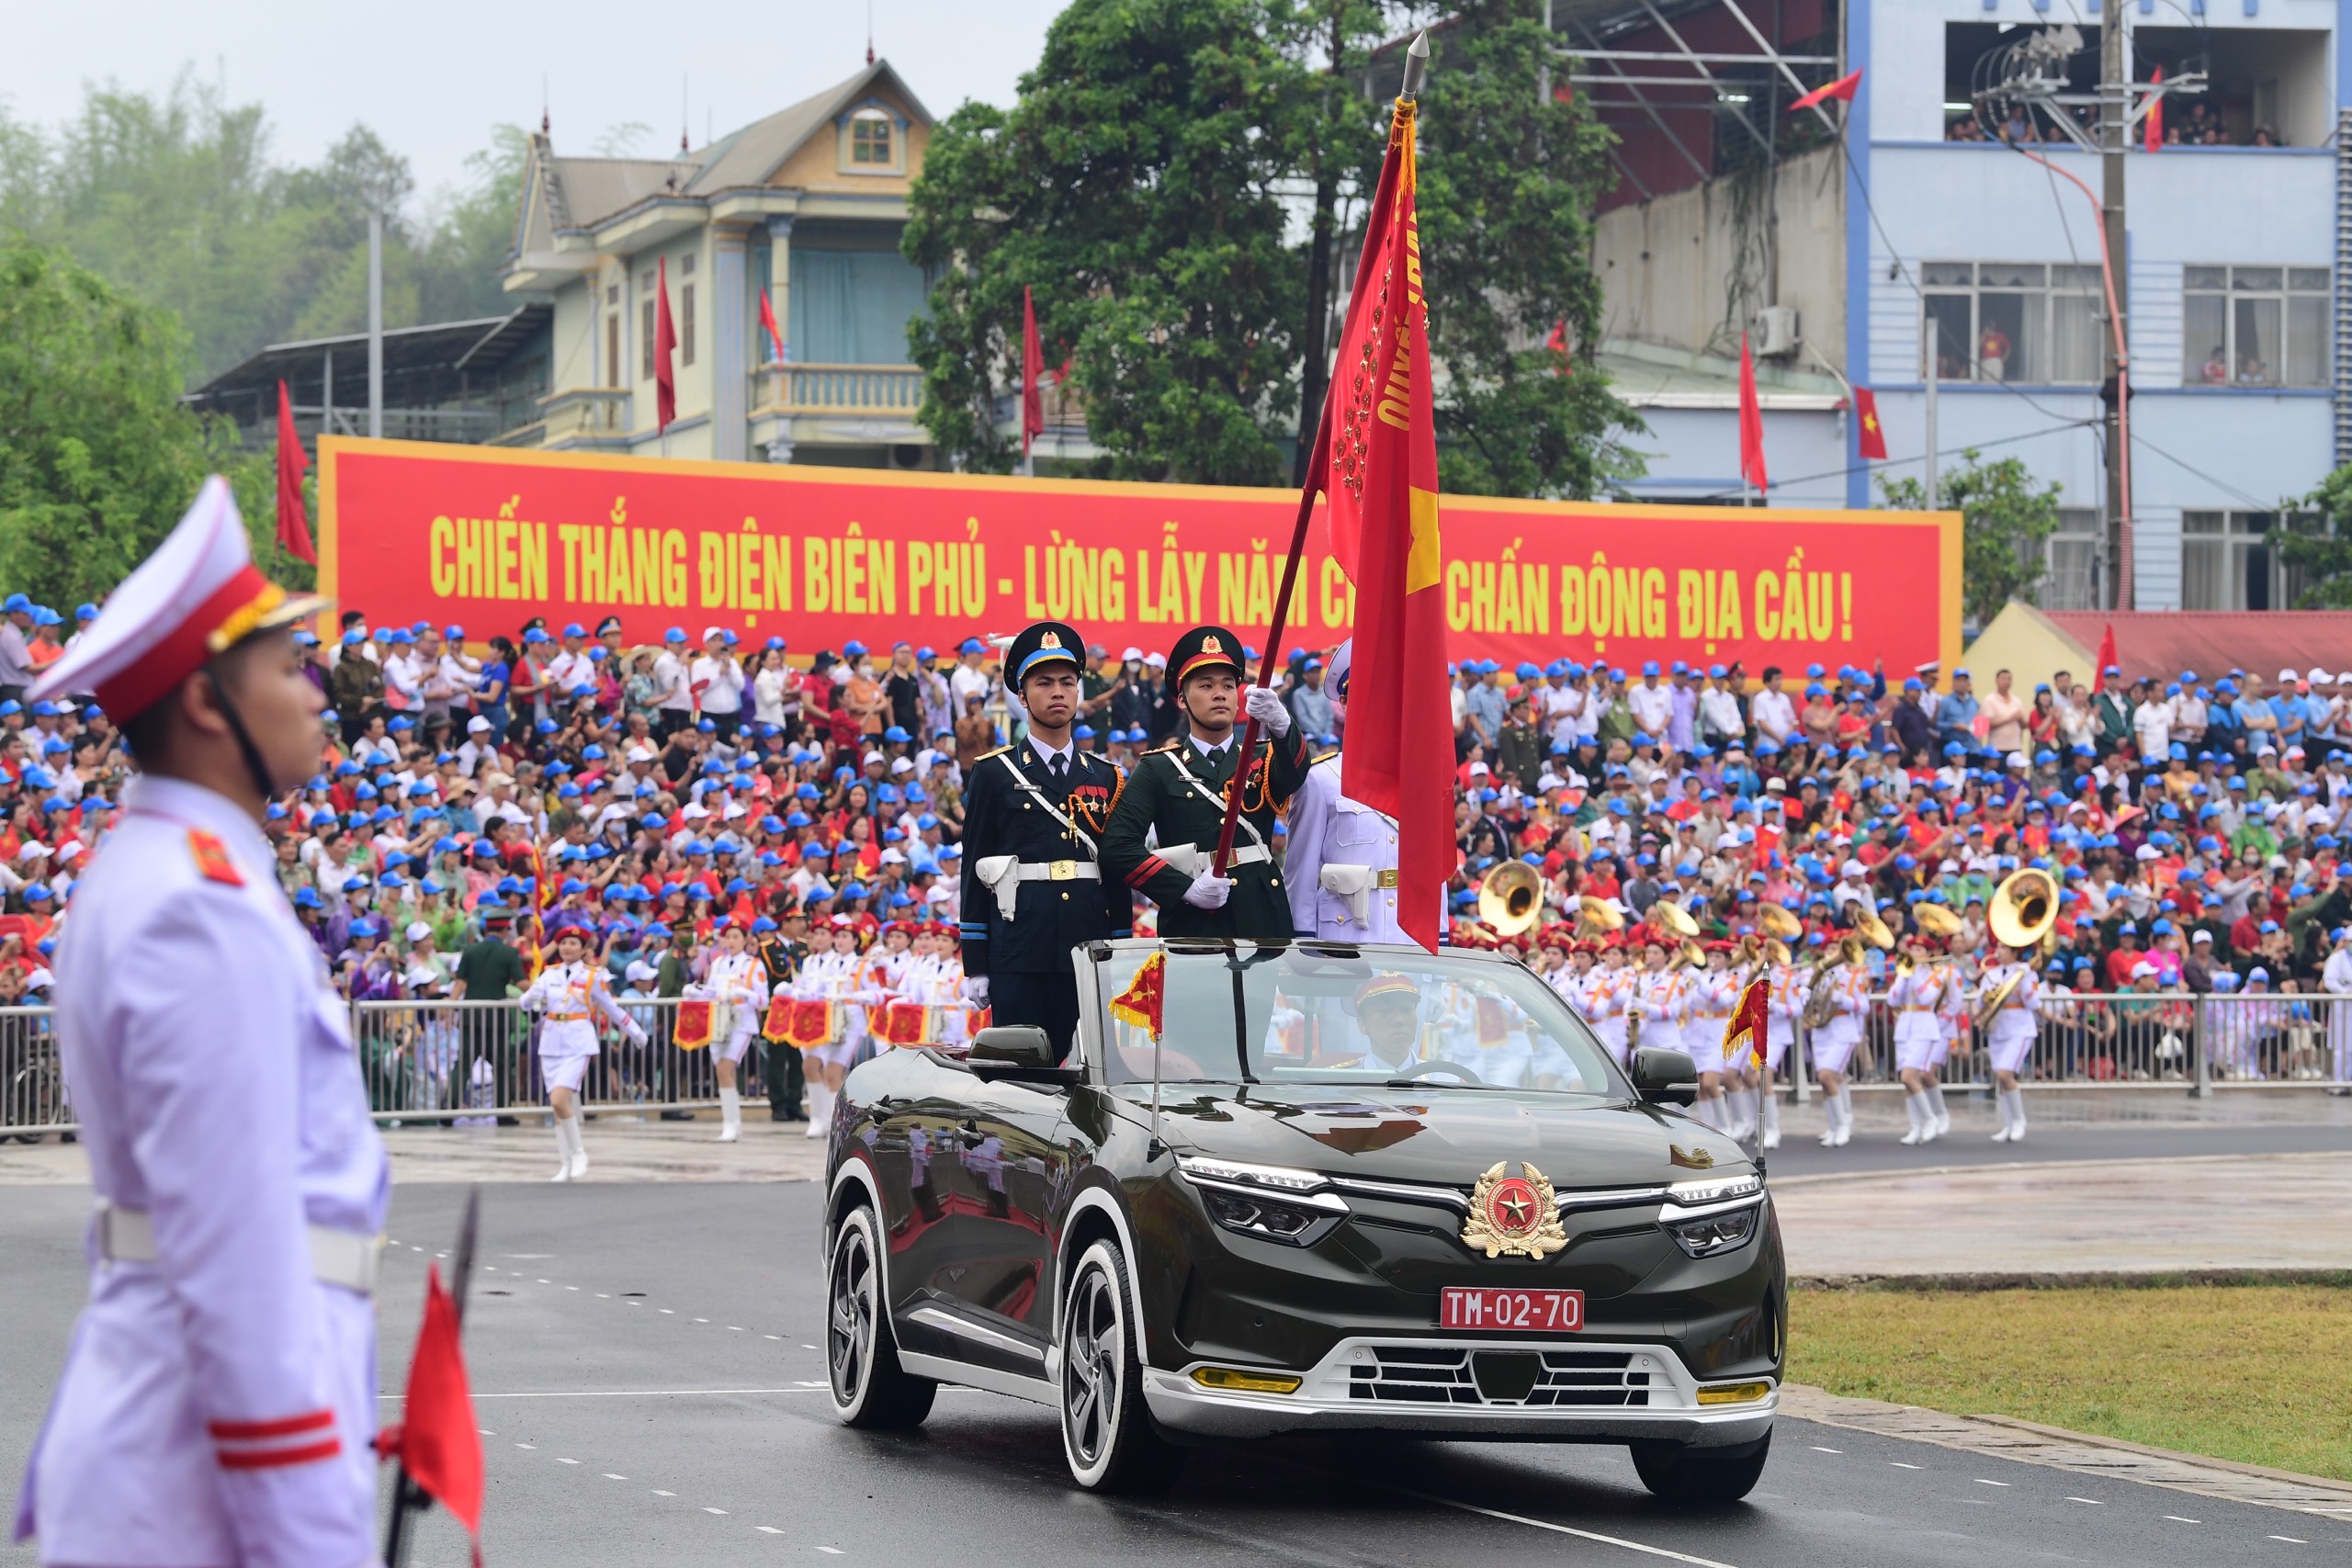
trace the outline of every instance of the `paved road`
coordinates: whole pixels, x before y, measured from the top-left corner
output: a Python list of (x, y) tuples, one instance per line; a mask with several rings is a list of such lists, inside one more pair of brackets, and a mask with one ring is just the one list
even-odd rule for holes
[[(2352, 1100), (2325, 1100), (2334, 1119), (2301, 1122), (2187, 1123), (2032, 1122), (2023, 1145), (1993, 1144), (1989, 1137), (1998, 1123), (1972, 1107), (1955, 1106), (1954, 1134), (1923, 1146), (1904, 1147), (1899, 1142), (1905, 1126), (1898, 1106), (1892, 1116), (1860, 1119), (1853, 1141), (1841, 1149), (1826, 1149), (1817, 1143), (1817, 1115), (1806, 1133), (1784, 1117), (1782, 1145), (1765, 1156), (1772, 1179), (1860, 1171), (1896, 1172), (1930, 1167), (1988, 1166), (2018, 1162), (2129, 1160), (2173, 1157), (2338, 1152), (2352, 1149)], [(2311, 1108), (2315, 1116), (2326, 1114), (2315, 1101)]]
[[(1675, 1516), (1647, 1498), (1620, 1450), (1290, 1439), (1194, 1453), (1167, 1498), (1113, 1502), (1076, 1494), (1065, 1478), (1052, 1415), (992, 1394), (948, 1393), (921, 1433), (876, 1438), (834, 1427), (823, 1404), (813, 1187), (795, 1184), (503, 1186), (487, 1193), (483, 1261), (468, 1336), (491, 1474), (486, 1556), (505, 1568), (566, 1568), (681, 1561), (722, 1565), (852, 1559), (879, 1563), (1010, 1560), (1047, 1566), (1123, 1560), (1212, 1563), (1699, 1562), (1753, 1568), (2012, 1563), (2044, 1558), (2121, 1565), (2344, 1562), (2352, 1523), (2255, 1507), (1795, 1421), (1780, 1424), (1772, 1463), (1749, 1506), (1713, 1517)], [(65, 1187), (16, 1190), (0, 1212), (0, 1307), (13, 1333), (0, 1381), (0, 1474), (18, 1472), (83, 1289), (74, 1231), (85, 1199)], [(400, 1385), (429, 1247), (447, 1246), (462, 1190), (421, 1185), (400, 1192), (392, 1231), (403, 1243), (388, 1274), (385, 1387)], [(436, 1517), (424, 1533), (417, 1568), (465, 1561), (451, 1527)], [(30, 1562), (29, 1551), (0, 1548), (4, 1568)]]

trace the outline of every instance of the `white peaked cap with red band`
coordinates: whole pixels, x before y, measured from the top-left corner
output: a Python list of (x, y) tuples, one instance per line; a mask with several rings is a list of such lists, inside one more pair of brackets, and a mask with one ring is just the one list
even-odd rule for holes
[(310, 594), (291, 594), (266, 579), (253, 564), (245, 528), (226, 479), (217, 475), (207, 479), (191, 507), (163, 543), (118, 588), (75, 645), (40, 673), (29, 691), (32, 701), (66, 692), (91, 691), (107, 715), (119, 722), (143, 712), (218, 654), (259, 631), (288, 626), (325, 607), (326, 601)]

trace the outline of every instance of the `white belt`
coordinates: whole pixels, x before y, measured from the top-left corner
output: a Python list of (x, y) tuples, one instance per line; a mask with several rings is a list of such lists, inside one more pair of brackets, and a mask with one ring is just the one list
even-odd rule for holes
[(1017, 879), (1021, 881), (1038, 881), (1100, 880), (1100, 868), (1096, 862), (1085, 859), (1066, 859), (1039, 863), (1020, 863), (1017, 868)]
[(974, 863), (973, 869), (979, 881), (995, 894), (1001, 917), (1009, 923), (1016, 919), (1018, 885), (1023, 882), (1101, 881), (1099, 863), (1090, 859), (1077, 858), (1023, 863), (1011, 854), (981, 857)]
[[(374, 1294), (385, 1237), (311, 1225), (307, 1230), (313, 1275), (319, 1281), (363, 1295)], [(151, 1216), (147, 1213), (121, 1208), (101, 1201), (96, 1211), (97, 1241), (101, 1256), (111, 1262), (153, 1263), (158, 1258)]]

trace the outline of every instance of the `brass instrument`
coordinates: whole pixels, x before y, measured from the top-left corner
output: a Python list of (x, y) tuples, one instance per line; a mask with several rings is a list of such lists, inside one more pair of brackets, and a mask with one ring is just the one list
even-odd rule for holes
[(1766, 963), (1776, 965), (1789, 965), (1794, 962), (1792, 953), (1785, 942), (1776, 938), (1768, 937), (1762, 944), (1761, 953)]
[(2057, 884), (2048, 873), (2030, 867), (2012, 872), (1996, 888), (1987, 912), (1987, 926), (1996, 939), (2007, 947), (2023, 951), (2034, 950), (2053, 935), (2059, 903)]
[(1973, 1023), (1980, 1030), (1986, 1029), (2021, 983), (2028, 969), (2021, 963), (2007, 979), (1979, 1000), (1973, 1015)]
[(1500, 863), (1487, 873), (1479, 886), (1477, 904), (1479, 919), (1503, 937), (1516, 936), (1532, 928), (1541, 917), (1543, 903), (1543, 882), (1533, 868), (1518, 859)]
[(1694, 942), (1685, 940), (1674, 959), (1673, 963), (1702, 970), (1705, 970), (1708, 962), (1706, 953)]
[(1906, 951), (1898, 960), (1895, 966), (1895, 974), (1900, 978), (1908, 979), (1917, 967), (1917, 960), (1915, 954)]
[(1687, 942), (1698, 935), (1701, 929), (1697, 920), (1675, 902), (1661, 897), (1651, 906), (1649, 916), (1653, 922)]
[(1962, 931), (1964, 922), (1944, 904), (1923, 901), (1913, 907), (1913, 919), (1926, 934), (1938, 940), (1947, 941)]
[(1755, 964), (1764, 952), (1763, 944), (1753, 932), (1741, 938), (1732, 958), (1733, 967), (1743, 969)]
[(1801, 919), (1795, 913), (1779, 904), (1764, 905), (1759, 917), (1759, 924), (1765, 935), (1786, 942), (1793, 940), (1801, 934), (1803, 928)]
[(1874, 911), (1863, 909), (1859, 911), (1855, 931), (1872, 946), (1882, 951), (1891, 950), (1895, 945), (1895, 938), (1892, 931)]
[(1580, 896), (1577, 901), (1577, 935), (1588, 938), (1622, 930), (1625, 922), (1623, 917), (1611, 902), (1589, 894)]
[(1803, 1018), (1807, 1029), (1819, 1028), (1828, 1022), (1836, 1011), (1832, 991), (1837, 969), (1860, 964), (1863, 957), (1862, 938), (1849, 931), (1840, 941), (1834, 958), (1826, 958), (1816, 964)]

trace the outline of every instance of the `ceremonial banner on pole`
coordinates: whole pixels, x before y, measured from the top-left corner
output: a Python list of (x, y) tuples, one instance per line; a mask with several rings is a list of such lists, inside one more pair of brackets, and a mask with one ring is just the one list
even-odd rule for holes
[(1433, 953), (1439, 945), (1443, 886), (1454, 868), (1452, 768), (1454, 761), (1430, 370), (1426, 336), (1425, 277), (1416, 213), (1415, 103), (1399, 97), (1343, 329), (1321, 443), (1332, 555), (1357, 589), (1356, 629), (1344, 750), (1348, 795), (1398, 821), (1398, 921), (1407, 934)]

